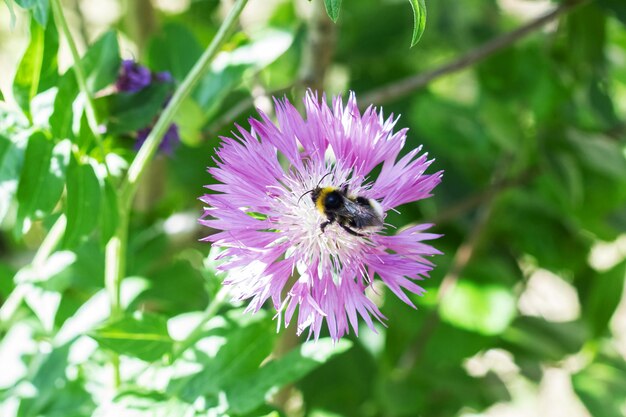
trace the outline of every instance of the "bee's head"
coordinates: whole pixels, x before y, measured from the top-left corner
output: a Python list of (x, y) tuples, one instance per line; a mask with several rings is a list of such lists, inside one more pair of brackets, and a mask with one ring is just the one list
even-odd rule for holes
[(322, 189), (323, 188), (317, 187), (310, 191), (310, 192), (313, 203), (317, 203), (316, 202), (320, 196)]
[[(343, 202), (343, 198), (340, 192), (337, 188), (331, 187), (326, 187), (321, 189), (317, 198), (321, 200), (319, 204), (323, 206), (325, 210), (337, 210), (342, 206)], [(314, 199), (315, 202), (317, 199)]]

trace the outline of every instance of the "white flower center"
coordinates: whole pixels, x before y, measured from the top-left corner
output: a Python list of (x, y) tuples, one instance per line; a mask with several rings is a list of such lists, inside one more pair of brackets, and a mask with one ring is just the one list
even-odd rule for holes
[(311, 197), (311, 191), (318, 187), (334, 187), (339, 188), (347, 186), (350, 194), (358, 195), (362, 188), (362, 179), (349, 177), (351, 173), (333, 166), (325, 168), (321, 167), (315, 170), (302, 172), (296, 170), (285, 175), (282, 182), (284, 186), (280, 188), (279, 196), (275, 197), (275, 205), (272, 211), (277, 214), (276, 228), (289, 237), (292, 245), (285, 256), (295, 256), (306, 264), (319, 259), (320, 268), (331, 268), (333, 272), (340, 270), (341, 266), (358, 258), (370, 241), (365, 237), (352, 234), (347, 231), (336, 221), (328, 224), (322, 232), (321, 225), (329, 220), (324, 213), (320, 212)]

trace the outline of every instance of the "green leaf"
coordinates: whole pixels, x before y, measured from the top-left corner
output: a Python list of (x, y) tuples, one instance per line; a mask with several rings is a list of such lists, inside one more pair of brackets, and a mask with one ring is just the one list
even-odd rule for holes
[(109, 121), (107, 132), (111, 134), (116, 134), (137, 131), (150, 125), (161, 110), (168, 96), (171, 92), (171, 85), (164, 83), (155, 83), (147, 87), (136, 93), (122, 93), (113, 95), (102, 99), (108, 107)]
[(57, 54), (59, 45), (58, 38), (58, 34), (52, 20), (45, 29), (37, 24), (31, 22), (30, 35), (30, 42), (19, 64), (13, 83), (13, 92), (15, 99), (23, 110), (29, 114), (30, 102), (35, 95), (40, 92), (52, 87), (56, 82), (58, 77), (57, 66)]
[(53, 112), (49, 119), (50, 128), (54, 136), (58, 138), (70, 138), (74, 114), (73, 103), (77, 96), (78, 92), (78, 86), (74, 73), (66, 72), (59, 81), (58, 88), (53, 107)]
[(220, 53), (219, 57), (213, 63), (210, 71), (202, 80), (192, 94), (197, 103), (204, 111), (206, 119), (210, 120), (220, 110), (220, 106), (226, 97), (245, 79), (246, 73), (259, 71), (274, 61), (288, 49), (293, 41), (293, 34), (283, 30), (269, 29), (258, 32), (250, 42), (242, 45), (234, 50)]
[(412, 47), (418, 43), (425, 29), (427, 15), (426, 10), (425, 0), (409, 0), (413, 10), (414, 18), (414, 25), (412, 37), (411, 46)]
[(268, 393), (286, 385), (295, 382), (332, 358), (346, 351), (352, 347), (352, 342), (344, 340), (335, 343), (330, 339), (321, 339), (315, 342), (308, 342), (296, 348), (283, 357), (269, 362), (252, 375), (239, 380), (225, 391), (231, 411), (235, 413), (247, 413), (264, 403)]
[(33, 386), (37, 394), (31, 398), (23, 398), (20, 402), (19, 409), (17, 415), (20, 417), (34, 417), (42, 415), (43, 411), (54, 398), (60, 388), (57, 387), (62, 387), (66, 381), (65, 373), (67, 364), (69, 350), (71, 344), (67, 343), (59, 347), (55, 347), (49, 354), (41, 355), (33, 362), (34, 370), (27, 379), (29, 383)]
[[(113, 83), (116, 79), (120, 64), (119, 47), (115, 31), (109, 31), (102, 35), (87, 51), (80, 61), (87, 78), (87, 85), (92, 94)], [(69, 68), (63, 75), (58, 83), (58, 91), (54, 103), (54, 109), (50, 119), (50, 126), (53, 133), (57, 138), (70, 138), (74, 114), (73, 104), (79, 92), (78, 85), (73, 68)]]
[(90, 334), (102, 347), (109, 349), (117, 353), (141, 359), (148, 362), (156, 361), (160, 359), (165, 355), (171, 354), (174, 342), (170, 336), (167, 329), (167, 321), (164, 317), (153, 314), (144, 314), (139, 317), (126, 317), (120, 320), (106, 325), (96, 330)]
[(90, 91), (94, 93), (110, 85), (116, 80), (120, 64), (120, 55), (116, 32), (111, 30), (102, 35), (87, 51), (81, 60), (82, 65), (87, 77), (87, 86)]
[(24, 163), (17, 192), (18, 205), (18, 227), (26, 219), (39, 219), (52, 212), (59, 200), (63, 191), (70, 150), (70, 143), (66, 141), (59, 142), (56, 146), (53, 141), (42, 132), (37, 131), (29, 138), (24, 158)]
[(330, 17), (333, 22), (336, 22), (339, 16), (342, 0), (324, 0), (326, 11), (329, 17)]
[(506, 287), (493, 285), (481, 285), (465, 280), (460, 280), (455, 287), (443, 300), (440, 307), (442, 319), (458, 327), (488, 335), (499, 334), (507, 328), (515, 316), (515, 300), (510, 290)]
[(557, 361), (580, 350), (586, 340), (585, 328), (581, 322), (553, 323), (539, 318), (523, 316), (516, 319), (513, 323), (501, 336), (504, 343), (503, 347), (518, 357), (529, 357), (539, 361)]
[(215, 356), (203, 364), (203, 371), (191, 376), (172, 381), (168, 388), (168, 392), (174, 392), (183, 400), (192, 403), (200, 396), (216, 396), (227, 387), (237, 385), (242, 378), (249, 377), (255, 373), (264, 359), (271, 353), (274, 345), (275, 335), (272, 322), (265, 317), (261, 316), (252, 318), (252, 322), (242, 327), (236, 327), (232, 329), (228, 329), (225, 335), (226, 340)]
[(583, 305), (583, 316), (588, 322), (590, 326), (593, 337), (600, 337), (604, 335), (607, 329), (609, 323), (621, 299), (624, 286), (624, 281), (626, 277), (626, 261), (623, 261), (605, 273), (599, 273), (591, 278), (591, 287)]
[(583, 164), (590, 169), (614, 179), (619, 180), (626, 178), (626, 159), (620, 145), (616, 142), (599, 136), (585, 135), (578, 132), (570, 132), (568, 139)]
[(572, 382), (574, 390), (589, 411), (591, 415), (601, 417), (622, 417), (624, 404), (626, 401), (626, 386), (624, 382), (626, 379), (626, 367), (621, 357), (610, 357), (606, 355), (600, 355), (595, 361), (579, 372), (572, 376)]
[(156, 36), (152, 39), (148, 49), (149, 67), (155, 71), (169, 71), (174, 79), (181, 82), (203, 52), (203, 48), (198, 42), (193, 34), (185, 25), (174, 22), (168, 22)]
[(23, 163), (24, 155), (24, 144), (22, 140), (18, 141), (12, 140), (0, 134), (0, 224), (2, 223), (10, 207), (18, 187), (18, 183)]
[(49, 0), (15, 0), (15, 4), (16, 3), (21, 7), (30, 11), (33, 17), (37, 23), (43, 27), (45, 27), (48, 21), (49, 9)]
[(601, 7), (613, 13), (617, 19), (619, 19), (626, 26), (626, 3), (622, 0), (599, 0), (598, 3)]
[(67, 222), (63, 243), (65, 247), (71, 247), (77, 244), (80, 239), (93, 231), (99, 221), (99, 215), (101, 196), (101, 189), (100, 183), (91, 164), (78, 162), (75, 155), (71, 158), (67, 174), (67, 198), (65, 210)]

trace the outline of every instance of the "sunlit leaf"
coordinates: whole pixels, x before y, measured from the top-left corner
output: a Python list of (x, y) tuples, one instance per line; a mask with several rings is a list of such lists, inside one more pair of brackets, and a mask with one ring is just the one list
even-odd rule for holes
[(163, 356), (171, 353), (174, 342), (169, 335), (167, 329), (167, 322), (165, 318), (154, 314), (144, 314), (139, 317), (126, 317), (118, 321), (107, 324), (91, 333), (90, 336), (97, 340), (100, 345), (117, 353), (134, 357), (150, 362), (160, 360)]
[(67, 174), (67, 198), (65, 212), (67, 219), (67, 224), (64, 237), (63, 242), (66, 247), (71, 247), (77, 244), (81, 238), (91, 233), (99, 222), (101, 195), (101, 188), (100, 183), (91, 164), (80, 162), (76, 159), (76, 156), (72, 156), (70, 162)]
[(31, 385), (35, 388), (37, 395), (27, 398), (23, 398), (20, 403), (17, 415), (20, 417), (35, 417), (40, 415), (47, 406), (52, 402), (59, 391), (59, 388), (64, 386), (67, 382), (65, 374), (68, 355), (71, 344), (68, 343), (62, 346), (53, 348), (52, 351), (46, 354), (41, 354), (33, 364), (34, 366), (32, 372), (27, 379)]
[(57, 55), (59, 44), (57, 31), (52, 21), (45, 27), (43, 27), (33, 22), (30, 28), (30, 42), (19, 64), (13, 83), (13, 94), (20, 107), (28, 113), (30, 108), (30, 102), (36, 94), (49, 88), (55, 84), (58, 77), (57, 62)]
[(441, 302), (440, 309), (442, 319), (456, 326), (488, 335), (498, 334), (505, 330), (515, 316), (515, 300), (510, 290), (506, 288), (493, 285), (479, 285), (470, 281), (460, 280)]
[(626, 386), (623, 381), (626, 380), (626, 367), (622, 358), (613, 356), (600, 355), (596, 360), (571, 377), (574, 390), (592, 416), (613, 417), (622, 417), (626, 400)]
[(258, 318), (243, 327), (236, 327), (227, 331), (224, 344), (222, 344), (214, 358), (210, 358), (203, 366), (202, 371), (190, 377), (172, 381), (167, 390), (192, 404), (199, 396), (214, 396), (226, 388), (237, 384), (244, 378), (253, 375), (258, 369), (263, 360), (271, 353), (276, 335), (271, 330), (273, 326), (271, 322), (264, 317), (261, 321)]
[(24, 154), (24, 141), (20, 140), (13, 140), (0, 134), (0, 225), (8, 212), (18, 187), (18, 183), (23, 162)]
[(343, 340), (337, 343), (329, 339), (320, 339), (320, 340), (303, 344), (282, 357), (267, 363), (255, 373), (238, 381), (225, 391), (232, 411), (238, 413), (245, 413), (251, 411), (263, 403), (268, 393), (276, 390), (303, 377), (316, 368), (323, 364), (331, 358), (348, 350), (352, 345), (351, 341)]
[(30, 11), (33, 17), (37, 23), (43, 27), (45, 27), (48, 21), (49, 10), (50, 6), (49, 1), (51, 0), (14, 0), (19, 6)]
[(24, 163), (17, 192), (18, 205), (18, 219), (40, 218), (52, 212), (59, 200), (63, 191), (67, 165), (69, 161), (70, 145), (66, 140), (56, 144), (42, 132), (36, 131), (29, 139), (24, 158)]
[[(116, 79), (120, 63), (118, 42), (115, 32), (108, 31), (92, 44), (80, 61), (87, 78), (87, 85), (92, 95), (113, 83)], [(78, 94), (78, 85), (73, 68), (69, 68), (59, 80), (57, 93), (54, 104), (54, 111), (50, 118), (51, 129), (55, 136), (61, 138), (71, 137), (71, 131), (75, 110), (73, 104)]]
[(334, 21), (332, 22), (336, 22), (339, 16), (342, 0), (324, 0), (326, 11), (329, 17)]
[(426, 9), (425, 0), (409, 0), (413, 10), (414, 18), (414, 25), (411, 43), (411, 47), (418, 43), (425, 29), (426, 21)]

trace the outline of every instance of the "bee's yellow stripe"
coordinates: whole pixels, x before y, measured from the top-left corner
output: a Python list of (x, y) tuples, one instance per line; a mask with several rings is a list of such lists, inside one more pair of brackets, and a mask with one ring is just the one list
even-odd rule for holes
[(333, 187), (323, 187), (321, 190), (315, 203), (317, 208), (320, 213), (325, 214), (324, 202), (327, 195), (329, 193), (337, 189)]

